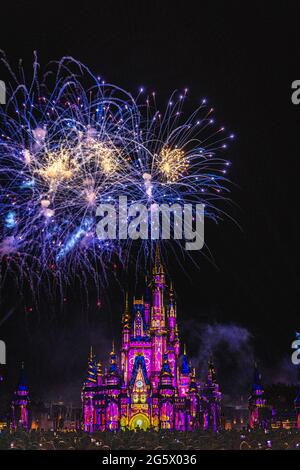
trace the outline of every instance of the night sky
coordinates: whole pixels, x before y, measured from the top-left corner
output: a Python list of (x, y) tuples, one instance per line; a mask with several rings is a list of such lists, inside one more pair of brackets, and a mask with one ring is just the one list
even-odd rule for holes
[[(225, 156), (232, 161), (231, 172), (233, 206), (228, 209), (241, 228), (228, 219), (218, 225), (208, 222), (206, 226), (206, 241), (212, 254), (209, 259), (203, 255), (198, 256), (199, 269), (185, 259), (183, 271), (172, 258), (167, 265), (177, 293), (179, 322), (191, 355), (201, 368), (201, 342), (217, 340), (215, 355), (222, 389), (230, 395), (240, 381), (246, 390), (254, 356), (259, 360), (267, 381), (292, 381), (296, 376), (289, 358), (296, 329), (300, 330), (299, 313), (298, 216), (298, 176), (300, 107), (291, 103), (291, 82), (299, 78), (299, 7), (294, 3), (280, 7), (260, 2), (225, 2), (221, 5), (211, 2), (150, 2), (124, 1), (64, 6), (62, 1), (60, 9), (39, 3), (34, 6), (15, 3), (12, 8), (0, 6), (0, 48), (4, 50), (11, 65), (16, 67), (19, 58), (23, 59), (25, 68), (30, 69), (35, 49), (42, 66), (65, 55), (70, 55), (83, 62), (97, 74), (135, 94), (140, 86), (156, 91), (162, 104), (166, 103), (173, 89), (189, 88), (187, 111), (192, 110), (204, 96), (214, 108), (217, 121), (236, 134), (236, 139)], [(8, 397), (16, 380), (18, 362), (25, 360), (31, 395), (35, 398), (62, 398), (78, 401), (90, 343), (104, 360), (114, 337), (118, 340), (123, 292), (112, 275), (110, 286), (101, 295), (101, 308), (97, 307), (96, 293), (89, 292), (89, 305), (79, 299), (78, 290), (72, 285), (66, 290), (64, 306), (49, 306), (46, 299), (41, 299), (39, 308), (25, 295), (25, 300), (9, 286), (2, 292), (1, 318), (8, 317), (0, 326), (0, 338), (7, 343), (6, 392)], [(116, 273), (125, 289), (128, 284), (133, 295), (136, 281), (132, 271), (128, 274)], [(0, 80), (5, 72), (0, 65)]]

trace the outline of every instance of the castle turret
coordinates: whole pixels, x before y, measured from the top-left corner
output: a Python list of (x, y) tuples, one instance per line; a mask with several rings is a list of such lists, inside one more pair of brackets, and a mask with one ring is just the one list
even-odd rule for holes
[(158, 244), (157, 243), (155, 254), (155, 261), (152, 273), (152, 314), (151, 319), (155, 321), (156, 315), (160, 321), (164, 323), (164, 325), (158, 325), (161, 326), (165, 326), (164, 296), (164, 291), (166, 286), (165, 283), (165, 275), (164, 268), (161, 261)]
[(162, 367), (160, 373), (159, 392), (162, 402), (160, 409), (160, 425), (162, 429), (173, 429), (174, 425), (174, 403), (173, 399), (175, 392), (173, 385), (173, 378), (169, 362), (168, 361), (168, 354), (164, 354)]
[(134, 309), (135, 313), (133, 323), (133, 337), (136, 338), (142, 338), (145, 336), (147, 329), (146, 323), (144, 317), (144, 307), (143, 300), (135, 300), (134, 303)]
[(117, 360), (115, 350), (114, 342), (113, 341), (112, 350), (110, 353), (110, 364), (107, 375), (107, 383), (111, 385), (114, 384), (118, 384), (120, 381), (120, 377), (117, 364)]
[(122, 339), (121, 362), (121, 368), (124, 374), (124, 383), (127, 384), (128, 382), (128, 351), (130, 344), (130, 316), (128, 300), (128, 291), (126, 294), (125, 304), (125, 308), (124, 312), (122, 316)]
[(191, 377), (191, 379), (189, 388), (188, 392), (189, 402), (189, 411), (187, 419), (188, 429), (194, 431), (200, 428), (200, 400), (197, 382), (196, 379), (196, 372), (194, 367)]
[(164, 298), (164, 293), (166, 286), (164, 269), (160, 257), (158, 243), (156, 247), (154, 268), (152, 272), (152, 297), (151, 320), (152, 350), (152, 372), (154, 388), (157, 388), (159, 380), (159, 376), (163, 362), (163, 357), (166, 351), (166, 337), (167, 333), (166, 328)]
[(175, 331), (174, 344), (174, 348), (177, 360), (177, 362), (180, 355), (180, 343), (179, 332), (178, 325), (176, 322)]
[(97, 366), (97, 385), (100, 386), (103, 384), (103, 378), (102, 365), (100, 361), (98, 361)]
[(145, 293), (144, 300), (144, 311), (145, 321), (147, 325), (149, 325), (150, 319), (150, 315), (151, 311), (150, 306), (151, 299), (150, 297), (150, 293), (149, 289), (147, 276), (146, 275), (145, 282)]
[(180, 348), (179, 341), (177, 324), (176, 311), (176, 305), (174, 296), (174, 292), (172, 282), (171, 282), (169, 290), (169, 294), (167, 315), (168, 331), (167, 346), (168, 358), (173, 378), (173, 386), (176, 387), (177, 385), (177, 376), (176, 365), (178, 361)]
[(86, 383), (92, 385), (97, 383), (97, 366), (95, 360), (95, 355), (93, 354), (93, 350), (91, 346), (89, 359), (88, 361), (88, 365), (87, 378)]
[(266, 412), (266, 401), (264, 397), (264, 392), (261, 380), (261, 376), (258, 369), (257, 364), (255, 364), (254, 371), (254, 377), (251, 394), (249, 398), (249, 425), (251, 429), (259, 427), (263, 427), (263, 428), (267, 427)]
[(93, 432), (95, 424), (95, 412), (93, 399), (94, 399), (95, 392), (98, 381), (98, 372), (92, 347), (91, 346), (88, 361), (88, 365), (87, 376), (82, 389), (83, 414), (84, 416), (84, 430), (88, 432)]
[(163, 387), (172, 388), (172, 374), (169, 362), (168, 361), (168, 354), (164, 354), (163, 363), (160, 374), (160, 387)]
[(29, 414), (28, 410), (29, 402), (29, 390), (27, 384), (25, 373), (24, 363), (22, 362), (19, 382), (13, 398), (11, 406), (12, 414), (12, 430), (20, 429), (29, 430)]
[(203, 392), (202, 396), (203, 404), (203, 428), (206, 429), (211, 430), (215, 432), (220, 429), (221, 425), (221, 401), (222, 395), (219, 389), (219, 386), (216, 380), (216, 375), (214, 365), (211, 358), (208, 364), (208, 370), (207, 379), (203, 387)]
[(190, 367), (188, 363), (188, 360), (186, 352), (186, 347), (184, 344), (184, 353), (182, 358), (182, 362), (179, 374), (179, 382), (178, 386), (179, 390), (179, 395), (185, 397), (187, 394), (189, 389), (191, 377), (191, 371)]
[(115, 430), (119, 429), (120, 425), (120, 417), (119, 396), (121, 393), (121, 379), (117, 365), (117, 361), (114, 344), (113, 342), (112, 350), (110, 354), (110, 364), (108, 372), (106, 375), (106, 393), (107, 397), (106, 412), (106, 429), (111, 430)]
[(176, 306), (173, 287), (172, 282), (171, 282), (169, 290), (169, 294), (168, 315), (168, 320), (169, 336), (169, 340), (172, 344), (173, 343), (175, 339), (176, 327)]

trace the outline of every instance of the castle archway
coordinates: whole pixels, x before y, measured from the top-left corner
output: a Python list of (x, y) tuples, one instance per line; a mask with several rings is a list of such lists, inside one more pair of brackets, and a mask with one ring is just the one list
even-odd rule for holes
[(142, 413), (137, 413), (139, 414), (134, 415), (130, 421), (129, 426), (130, 430), (141, 429), (145, 431), (150, 427), (150, 421), (147, 415), (146, 415)]

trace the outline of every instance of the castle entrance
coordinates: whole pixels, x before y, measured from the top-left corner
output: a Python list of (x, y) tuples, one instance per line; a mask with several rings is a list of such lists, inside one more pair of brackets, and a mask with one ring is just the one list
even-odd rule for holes
[(137, 429), (141, 429), (145, 431), (150, 427), (150, 422), (148, 416), (144, 414), (140, 413), (138, 414), (133, 416), (131, 420), (130, 419), (129, 428), (132, 430)]

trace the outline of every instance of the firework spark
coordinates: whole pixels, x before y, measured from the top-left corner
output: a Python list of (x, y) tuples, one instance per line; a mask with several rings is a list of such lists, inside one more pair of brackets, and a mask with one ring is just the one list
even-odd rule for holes
[(161, 151), (157, 159), (157, 163), (162, 174), (166, 179), (167, 183), (173, 183), (179, 180), (184, 174), (187, 170), (188, 166), (188, 162), (186, 158), (185, 153), (182, 149), (177, 148), (171, 149), (165, 146)]

